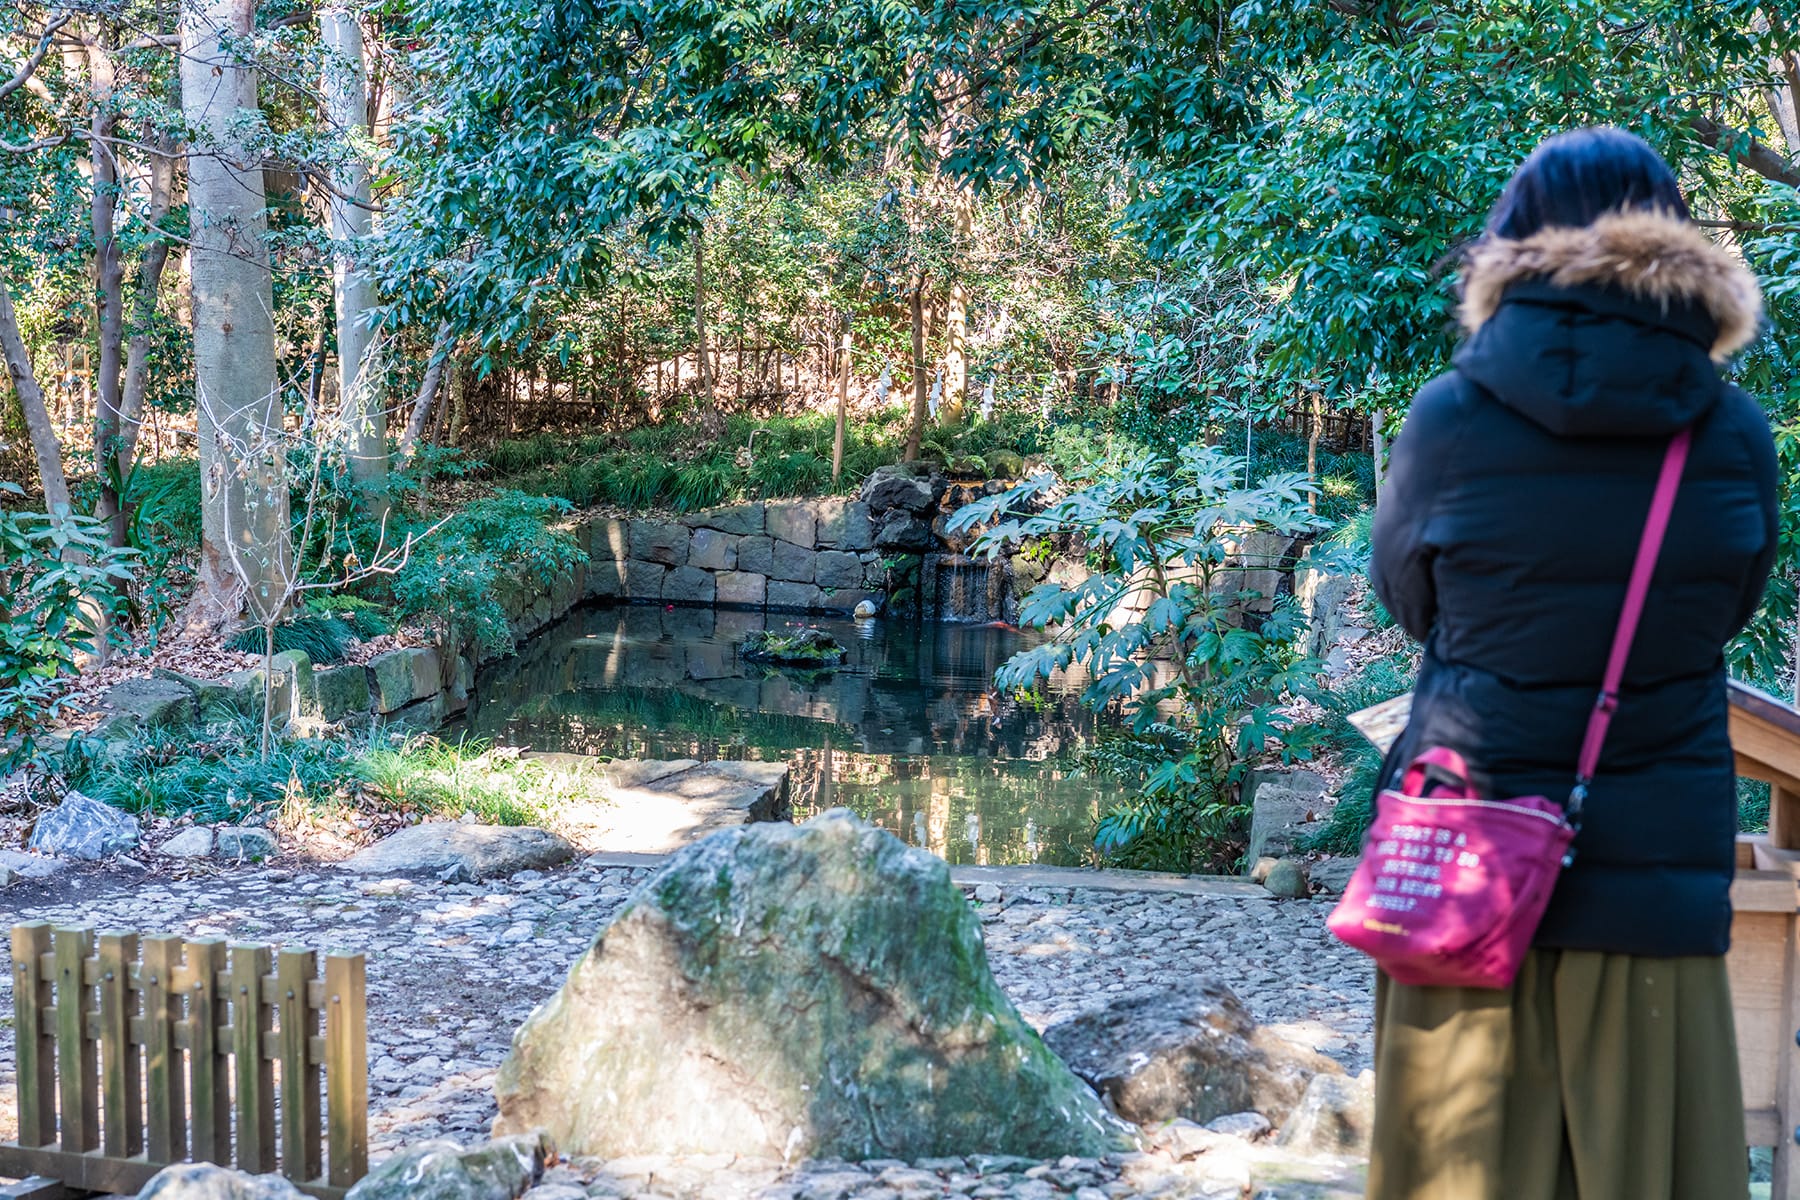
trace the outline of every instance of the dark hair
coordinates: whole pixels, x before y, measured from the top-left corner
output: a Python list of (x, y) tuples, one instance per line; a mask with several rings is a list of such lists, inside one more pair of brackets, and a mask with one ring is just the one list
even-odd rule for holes
[(1522, 239), (1548, 226), (1581, 227), (1610, 212), (1630, 209), (1666, 211), (1687, 220), (1691, 216), (1674, 174), (1650, 145), (1635, 135), (1610, 126), (1574, 129), (1554, 136), (1541, 143), (1516, 171), (1487, 219), (1486, 233), (1491, 237)]

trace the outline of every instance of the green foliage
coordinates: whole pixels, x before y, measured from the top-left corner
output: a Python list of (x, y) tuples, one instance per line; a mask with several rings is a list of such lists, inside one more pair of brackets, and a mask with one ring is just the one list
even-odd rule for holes
[(1337, 682), (1334, 688), (1318, 697), (1330, 715), (1321, 737), (1321, 747), (1341, 752), (1348, 775), (1339, 790), (1339, 800), (1324, 829), (1314, 836), (1307, 849), (1342, 855), (1359, 854), (1363, 835), (1373, 819), (1373, 797), (1384, 755), (1346, 720), (1352, 714), (1411, 690), (1416, 680), (1416, 667), (1403, 658), (1373, 660), (1354, 676)]
[(996, 672), (997, 685), (1021, 691), (1079, 664), (1089, 678), (1082, 700), (1095, 709), (1120, 708), (1135, 735), (1167, 750), (1144, 775), (1139, 797), (1102, 816), (1095, 840), (1104, 855), (1129, 864), (1185, 868), (1216, 858), (1219, 848), (1208, 839), (1237, 822), (1237, 787), (1248, 762), (1274, 748), (1288, 758), (1307, 750), (1308, 732), (1281, 719), (1281, 699), (1310, 692), (1318, 666), (1297, 653), (1299, 618), (1292, 603), (1278, 602), (1259, 620), (1248, 609), (1259, 598), (1243, 584), (1246, 572), (1273, 569), (1266, 547), (1324, 527), (1308, 507), (1312, 489), (1296, 474), (1272, 476), (1257, 487), (1243, 487), (1244, 461), (1205, 446), (1191, 446), (1172, 461), (1149, 455), (1077, 480), (1069, 495), (1047, 503), (1055, 479), (1040, 474), (1005, 493), (967, 505), (951, 517), (951, 530), (981, 529), (973, 551), (995, 554), (1038, 537), (1077, 538), (1102, 555), (1101, 570), (1076, 587), (1042, 584), (1021, 603), (1021, 624), (1058, 628), (1055, 637), (1016, 655)]
[(442, 644), (454, 646), (476, 644), (497, 649), (510, 644), (511, 632), (503, 598), (530, 584), (546, 589), (558, 576), (587, 560), (569, 531), (551, 527), (570, 508), (567, 500), (530, 496), (510, 490), (474, 501), (450, 517), (391, 579), (396, 613), (401, 620), (420, 624), (432, 630)]
[[(97, 652), (103, 622), (117, 619), (124, 610), (124, 593), (135, 554), (108, 546), (103, 524), (66, 513), (55, 516), (0, 508), (0, 771), (10, 770), (36, 753), (35, 734), (57, 714), (58, 679), (74, 669), (80, 656)], [(0, 494), (21, 495), (17, 485), (0, 482)]]

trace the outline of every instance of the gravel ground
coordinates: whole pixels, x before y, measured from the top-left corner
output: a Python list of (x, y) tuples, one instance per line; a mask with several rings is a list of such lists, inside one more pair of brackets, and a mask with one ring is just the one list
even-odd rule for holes
[[(12, 887), (0, 899), (3, 922), (30, 920), (365, 951), (368, 956), (372, 1159), (427, 1138), (481, 1139), (494, 1116), (491, 1084), (515, 1026), (560, 983), (571, 964), (649, 870), (580, 864), (564, 871), (475, 884), (360, 879), (333, 871), (249, 870), (207, 878), (170, 882), (109, 872)], [(1326, 902), (1059, 888), (982, 886), (977, 902), (995, 975), (1028, 1021), (1040, 1028), (1129, 994), (1179, 987), (1199, 973), (1217, 974), (1238, 993), (1261, 1023), (1281, 1025), (1357, 1072), (1370, 1063), (1373, 976), (1358, 956), (1334, 942), (1325, 931)], [(882, 1171), (813, 1164), (797, 1176), (752, 1163), (720, 1176), (714, 1164), (660, 1164), (638, 1164), (585, 1169), (579, 1181), (612, 1193), (680, 1195), (750, 1186), (781, 1200), (922, 1200), (922, 1192), (1030, 1200), (1108, 1200), (1130, 1194), (1333, 1196), (1351, 1192), (1208, 1190), (1209, 1185), (1166, 1153), (1148, 1159), (1071, 1165), (1014, 1164), (1004, 1181), (968, 1162), (925, 1164), (937, 1183), (882, 1181)], [(0, 1038), (0, 1139), (16, 1132), (11, 1037)], [(10, 1025), (10, 980), (0, 972), (0, 1014)], [(1211, 1171), (1228, 1155), (1201, 1155)], [(677, 1184), (717, 1176), (726, 1183)]]

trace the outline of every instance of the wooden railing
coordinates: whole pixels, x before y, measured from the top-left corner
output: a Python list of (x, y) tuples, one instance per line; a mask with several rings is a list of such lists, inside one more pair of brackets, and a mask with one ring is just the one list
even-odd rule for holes
[(89, 1191), (134, 1193), (164, 1166), (190, 1160), (216, 1163), (255, 1173), (279, 1172), (313, 1197), (337, 1198), (366, 1173), (368, 1103), (364, 960), (361, 954), (327, 954), (322, 980), (314, 951), (116, 932), (101, 933), (32, 922), (13, 927), (11, 940), (19, 1130), (16, 1142), (0, 1143), (0, 1176), (37, 1176)]

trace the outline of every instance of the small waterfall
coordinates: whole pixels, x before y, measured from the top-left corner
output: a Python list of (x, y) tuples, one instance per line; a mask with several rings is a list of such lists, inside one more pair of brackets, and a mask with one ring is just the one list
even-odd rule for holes
[(971, 558), (964, 555), (945, 554), (936, 559), (936, 618), (943, 621), (985, 623), (1006, 620), (1010, 567), (1004, 557), (993, 560)]

